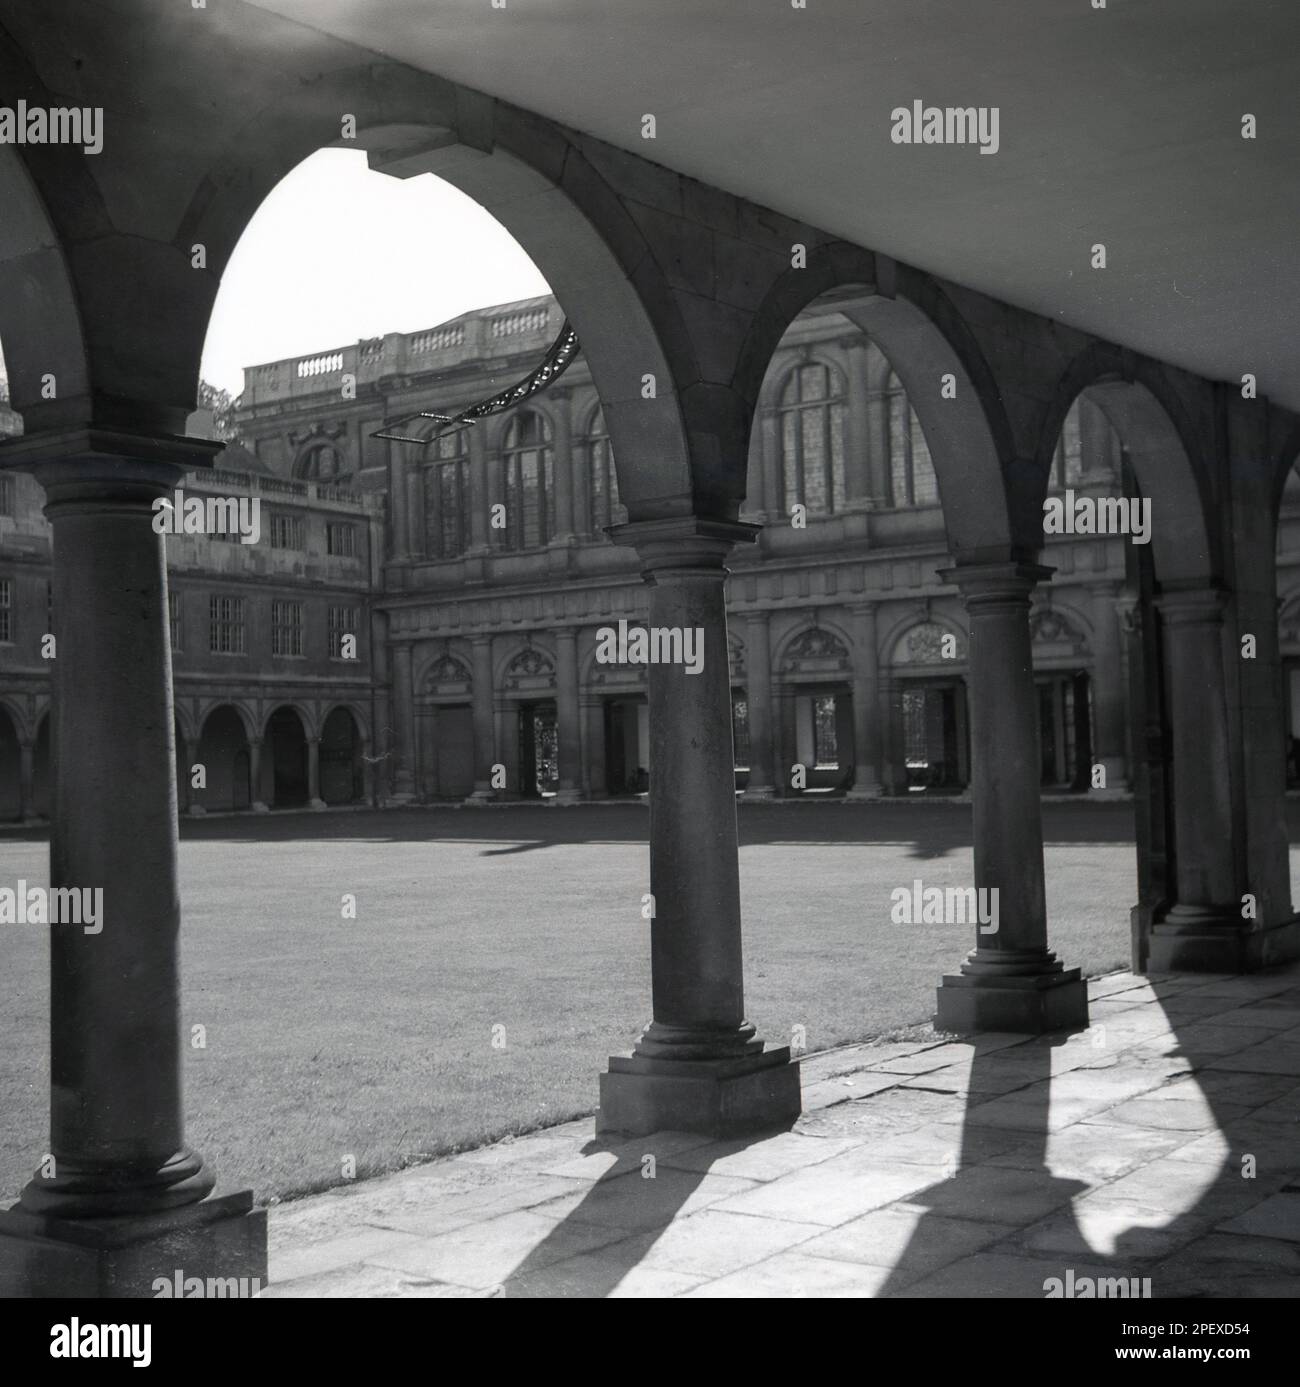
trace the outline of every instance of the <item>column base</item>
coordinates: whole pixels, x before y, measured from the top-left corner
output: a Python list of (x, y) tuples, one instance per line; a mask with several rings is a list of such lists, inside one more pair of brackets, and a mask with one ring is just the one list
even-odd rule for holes
[(946, 975), (937, 991), (936, 1029), (959, 1033), (986, 1031), (1037, 1034), (1088, 1026), (1087, 990), (1079, 968), (1026, 976), (994, 976)]
[(490, 789), (475, 788), (472, 792), (463, 802), (464, 807), (484, 807), (495, 802), (497, 798), (497, 792)]
[(640, 1136), (663, 1130), (687, 1131), (719, 1137), (788, 1129), (801, 1114), (800, 1065), (785, 1045), (761, 1053), (721, 1060), (659, 1060), (636, 1056), (611, 1056), (608, 1071), (600, 1076), (600, 1104), (595, 1131)]
[(1146, 968), (1151, 972), (1238, 972), (1261, 966), (1266, 956), (1273, 962), (1286, 955), (1288, 933), (1292, 936), (1289, 947), (1296, 948), (1296, 921), (1268, 930), (1252, 930), (1232, 906), (1175, 905), (1150, 929)]
[(553, 806), (567, 806), (579, 804), (583, 801), (583, 795), (578, 789), (568, 788), (570, 789), (560, 788), (551, 802)]
[(873, 800), (880, 798), (883, 792), (881, 784), (873, 779), (866, 779), (860, 782), (855, 779), (855, 783), (846, 793), (846, 800), (857, 801)]
[[(215, 1196), (159, 1214), (89, 1219), (70, 1219), (31, 1213), (17, 1206), (0, 1214), (0, 1296), (36, 1298), (124, 1298), (176, 1294), (175, 1287), (200, 1278), (207, 1296), (253, 1294), (252, 1281), (265, 1286), (267, 1275), (266, 1210), (254, 1208), (251, 1190)], [(241, 1278), (243, 1285), (231, 1291), (231, 1278)], [(171, 1291), (154, 1284), (164, 1279)]]
[(206, 816), (207, 812), (206, 808), (200, 805), (195, 804), (190, 806), (185, 812), (190, 817), (201, 817)]
[(769, 801), (776, 798), (776, 789), (771, 785), (749, 786), (741, 793), (741, 799), (746, 802), (761, 801)]
[(317, 812), (325, 810), (327, 806), (325, 802), (317, 797), (309, 800), (308, 806), (310, 810)]
[(258, 814), (265, 814), (270, 812), (267, 804), (261, 801), (253, 801), (250, 806), (251, 812)]
[(401, 806), (413, 803), (415, 799), (414, 791), (402, 791), (388, 795), (385, 800), (385, 804), (389, 806)]

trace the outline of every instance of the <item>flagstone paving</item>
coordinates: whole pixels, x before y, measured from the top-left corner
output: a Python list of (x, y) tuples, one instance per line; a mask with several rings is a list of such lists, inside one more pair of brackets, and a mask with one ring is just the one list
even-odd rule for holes
[(990, 1034), (966, 1043), (939, 1034), (903, 1043), (843, 1047), (803, 1058), (804, 1114), (792, 1131), (727, 1142), (673, 1131), (631, 1140), (596, 1139), (590, 1118), (270, 1209), (270, 1296), (750, 1296), (1042, 1297), (1049, 1278), (1150, 1278), (1152, 1296), (1300, 1296), (1300, 966), (1246, 977), (1109, 975), (1090, 982), (1092, 1026), (1079, 1034), (1033, 1038)]

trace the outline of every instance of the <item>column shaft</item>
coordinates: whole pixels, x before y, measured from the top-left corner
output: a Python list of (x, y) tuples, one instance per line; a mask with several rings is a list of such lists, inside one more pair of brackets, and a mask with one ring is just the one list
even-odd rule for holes
[(770, 614), (764, 611), (749, 614), (746, 620), (746, 662), (750, 757), (749, 779), (745, 793), (745, 799), (766, 799), (774, 797), (772, 699), (770, 644)]
[(392, 646), (393, 694), (392, 711), (396, 743), (394, 750), (393, 800), (400, 802), (411, 799), (414, 792), (413, 764), (414, 752), (413, 688), (412, 677), (412, 642), (398, 640)]
[(571, 628), (562, 628), (556, 632), (557, 650), (557, 726), (559, 777), (557, 801), (561, 803), (574, 803), (581, 797), (581, 732), (579, 710), (579, 679), (577, 649), (577, 631)]
[(855, 754), (855, 777), (849, 798), (877, 798), (881, 792), (880, 774), (881, 750), (876, 608), (872, 602), (855, 606), (851, 609), (854, 619), (854, 664), (853, 697)]
[(473, 715), (475, 747), (475, 782), (470, 801), (479, 801), (492, 798), (495, 792), (492, 786), (492, 767), (496, 760), (496, 744), (491, 651), (491, 637), (486, 635), (472, 637)]

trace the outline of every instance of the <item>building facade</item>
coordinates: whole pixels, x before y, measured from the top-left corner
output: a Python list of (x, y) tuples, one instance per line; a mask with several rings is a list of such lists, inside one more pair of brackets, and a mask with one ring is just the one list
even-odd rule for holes
[[(234, 534), (168, 534), (179, 809), (191, 813), (358, 803), (610, 798), (646, 792), (650, 758), (646, 666), (598, 660), (601, 631), (644, 622), (649, 604), (635, 556), (605, 533), (626, 518), (596, 388), (581, 355), (559, 382), (517, 407), (425, 444), (377, 439), (387, 420), (421, 411), (454, 412), (526, 376), (558, 333), (564, 315), (551, 297), (493, 306), (426, 330), (250, 368), (232, 421), (240, 439), (185, 484), (194, 496), (256, 499), (262, 523), (254, 544)], [(761, 528), (754, 543), (734, 553), (727, 590), (737, 786), (746, 796), (962, 794), (970, 781), (966, 625), (962, 600), (939, 576), (949, 550), (936, 476), (921, 423), (889, 361), (838, 300), (814, 304), (794, 321), (771, 360), (751, 441), (745, 521)], [(1039, 587), (1031, 617), (1044, 792), (1127, 793), (1130, 743), (1124, 699), (1125, 539), (1082, 533), (1048, 539), (1052, 581)], [(17, 472), (0, 479), (0, 651), (5, 663), (0, 709), (1, 812), (10, 819), (43, 816), (48, 804), (48, 660), (41, 643), (53, 631), (48, 530), (36, 481)], [(1064, 419), (1051, 490), (1090, 497), (1120, 494), (1123, 451), (1101, 412), (1083, 397)], [(403, 430), (431, 439), (433, 422), (415, 419)]]

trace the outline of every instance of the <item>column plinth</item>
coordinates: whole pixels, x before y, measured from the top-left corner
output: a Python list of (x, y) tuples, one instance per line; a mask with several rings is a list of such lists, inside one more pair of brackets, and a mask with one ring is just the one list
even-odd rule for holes
[(702, 633), (703, 666), (693, 675), (684, 664), (651, 664), (648, 668), (650, 724), (650, 883), (655, 912), (651, 924), (653, 1020), (629, 1057), (613, 1057), (602, 1079), (598, 1130), (641, 1134), (669, 1128), (720, 1135), (790, 1126), (800, 1112), (799, 1067), (784, 1046), (765, 1051), (744, 1013), (730, 674), (724, 594), (725, 558), (736, 541), (753, 540), (757, 526), (690, 519), (625, 524), (610, 530), (612, 540), (636, 546), (650, 590), (649, 627)]
[(1036, 700), (1028, 617), (1032, 587), (1052, 569), (1012, 562), (958, 566), (939, 575), (960, 588), (970, 617), (969, 674), (971, 724), (974, 884), (978, 892), (997, 889), (997, 932), (977, 935), (977, 944), (956, 975), (945, 976), (938, 990), (937, 1027), (958, 1032), (985, 1030), (1036, 1033), (1087, 1025), (1086, 987), (1078, 969), (1066, 969), (1047, 948)]
[(17, 1206), (0, 1216), (0, 1295), (148, 1295), (150, 1278), (183, 1266), (188, 1274), (266, 1274), (265, 1212), (252, 1212), (250, 1193), (210, 1199), (215, 1177), (184, 1141), (182, 1095), (176, 758), (164, 538), (153, 530), (153, 501), (170, 495), (191, 469), (208, 464), (216, 446), (198, 441), (75, 429), (59, 436), (32, 435), (5, 455), (21, 459), (45, 488), (53, 537), (54, 603), (60, 619), (58, 658), (52, 662), (52, 763), (51, 888), (101, 893), (95, 931), (67, 922), (50, 925), (50, 1133), (47, 1162), (23, 1191)]

